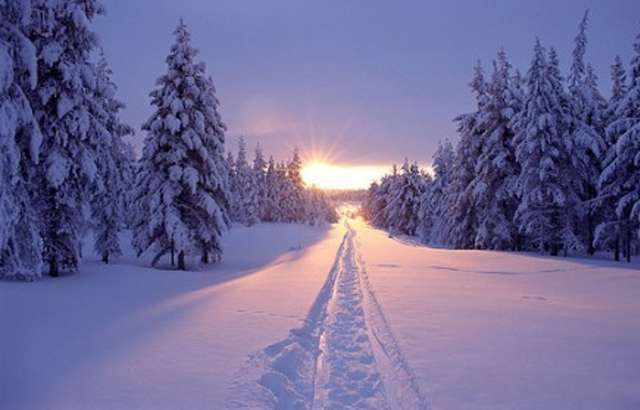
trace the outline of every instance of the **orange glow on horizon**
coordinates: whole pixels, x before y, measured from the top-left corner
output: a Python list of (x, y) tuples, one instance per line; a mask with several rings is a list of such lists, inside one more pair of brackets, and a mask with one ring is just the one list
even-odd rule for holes
[(389, 171), (389, 166), (361, 166), (339, 165), (317, 162), (313, 162), (308, 165), (304, 166), (302, 170), (302, 176), (304, 181), (307, 186), (327, 190), (350, 190), (367, 189), (371, 183), (380, 179)]

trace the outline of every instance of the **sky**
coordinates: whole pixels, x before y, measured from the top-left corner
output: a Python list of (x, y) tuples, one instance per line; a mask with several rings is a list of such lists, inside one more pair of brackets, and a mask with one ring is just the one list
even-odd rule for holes
[[(558, 50), (565, 76), (568, 70), (574, 40), (584, 11), (589, 8), (587, 60), (595, 67), (604, 96), (610, 95), (610, 66), (617, 53), (627, 65), (632, 57), (632, 44), (640, 29), (640, 0), (441, 0), (325, 0), (321, 1), (291, 0), (101, 0), (108, 14), (96, 18), (93, 28), (99, 35), (118, 88), (117, 97), (127, 105), (121, 119), (138, 130), (153, 112), (148, 93), (154, 89), (156, 79), (167, 71), (165, 60), (174, 41), (173, 33), (179, 19), (184, 17), (192, 36), (192, 43), (216, 85), (221, 115), (227, 126), (227, 147), (236, 150), (238, 135), (245, 135), (250, 151), (259, 142), (265, 152), (283, 160), (298, 146), (305, 161), (346, 167), (363, 166), (387, 166), (408, 159), (428, 166), (440, 139), (459, 140), (453, 118), (474, 108), (474, 100), (469, 87), (474, 65), (480, 60), (488, 73), (497, 51), (503, 47), (513, 65), (526, 74), (536, 36)], [(131, 141), (140, 153), (145, 134), (139, 130)]]

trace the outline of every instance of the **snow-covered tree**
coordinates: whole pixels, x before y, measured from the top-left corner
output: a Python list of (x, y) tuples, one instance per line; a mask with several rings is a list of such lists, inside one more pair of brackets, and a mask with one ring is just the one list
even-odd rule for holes
[(275, 200), (279, 202), (280, 217), (279, 222), (288, 222), (286, 223), (296, 222), (294, 215), (298, 207), (293, 198), (294, 187), (292, 182), (289, 178), (287, 172), (287, 164), (284, 162), (280, 162), (276, 164), (275, 170), (276, 172), (277, 188), (276, 193), (274, 196)]
[(33, 280), (41, 277), (42, 255), (42, 243), (40, 238), (37, 214), (34, 208), (30, 192), (34, 191), (33, 180), (38, 160), (42, 137), (26, 94), (37, 86), (36, 51), (33, 45), (25, 33), (32, 17), (31, 0), (0, 0), (0, 82), (0, 279), (11, 280)]
[(50, 276), (58, 276), (60, 269), (77, 270), (81, 243), (81, 231), (90, 215), (89, 199), (96, 186), (97, 176), (97, 147), (111, 136), (98, 119), (101, 102), (96, 100), (95, 93), (96, 80), (95, 67), (90, 61), (91, 54), (97, 45), (97, 37), (89, 27), (95, 16), (104, 12), (101, 4), (94, 0), (33, 0), (34, 12), (37, 18), (32, 19), (29, 35), (36, 48), (38, 56), (38, 87), (30, 96), (31, 105), (43, 135), (43, 140), (38, 170), (35, 179), (38, 186), (33, 194), (41, 220), (41, 234), (44, 242), (43, 260), (48, 265)]
[(455, 154), (452, 144), (448, 139), (440, 142), (437, 150), (433, 157), (433, 167), (434, 177), (432, 182), (427, 184), (420, 201), (419, 218), (420, 227), (419, 232), (421, 238), (424, 243), (440, 245), (446, 243), (446, 227), (445, 223), (448, 211), (447, 205), (447, 201), (445, 196), (449, 185), (451, 181), (452, 170), (455, 159)]
[(265, 220), (267, 216), (267, 184), (266, 177), (268, 165), (264, 158), (263, 152), (259, 144), (256, 145), (254, 158), (252, 166), (254, 183), (255, 187), (255, 192), (257, 200), (257, 212), (259, 221)]
[(235, 159), (230, 149), (227, 153), (226, 161), (227, 181), (230, 194), (229, 201), (229, 208), (230, 210), (229, 215), (232, 221), (235, 217), (234, 199), (236, 190), (235, 185)]
[(479, 62), (474, 71), (474, 78), (470, 85), (476, 96), (477, 108), (475, 112), (462, 115), (455, 119), (459, 125), (460, 140), (456, 148), (456, 157), (452, 172), (452, 180), (448, 187), (447, 198), (449, 211), (447, 221), (447, 237), (449, 244), (455, 248), (473, 248), (477, 230), (478, 222), (471, 184), (474, 178), (478, 159), (482, 149), (482, 137), (484, 130), (479, 127), (479, 116), (486, 105), (488, 86), (481, 66)]
[[(602, 173), (598, 181), (599, 192), (598, 199), (598, 205), (603, 214), (603, 219), (597, 227), (595, 233), (595, 242), (598, 246), (614, 250), (614, 258), (616, 261), (620, 260), (620, 251), (621, 241), (625, 223), (617, 218), (616, 211), (616, 203), (618, 199), (618, 187), (607, 184), (602, 184), (601, 178)], [(620, 57), (617, 55), (611, 68), (611, 77), (612, 87), (611, 96), (608, 102), (604, 115), (605, 129), (610, 124), (616, 121), (616, 111), (618, 106), (626, 95), (628, 90), (625, 71)], [(602, 168), (603, 171), (607, 169), (617, 157), (616, 150), (616, 144), (619, 136), (614, 132), (605, 132), (605, 140), (607, 148), (603, 159)]]
[(336, 223), (338, 220), (338, 215), (325, 192), (319, 189), (313, 187), (307, 189), (307, 194), (308, 198), (307, 203), (307, 218), (309, 225), (316, 226), (328, 223)]
[(487, 87), (486, 98), (477, 116), (476, 127), (482, 134), (478, 137), (482, 141), (480, 151), (476, 162), (474, 176), (470, 184), (478, 224), (474, 247), (481, 249), (496, 249), (501, 250), (512, 249), (516, 244), (517, 230), (512, 220), (517, 207), (516, 186), (515, 181), (520, 170), (515, 155), (514, 132), (509, 123), (521, 109), (521, 94), (518, 83), (511, 76), (511, 68), (504, 51), (500, 51), (494, 65), (492, 77)]
[(234, 206), (232, 215), (233, 220), (248, 225), (252, 225), (260, 221), (259, 216), (259, 199), (258, 195), (259, 191), (258, 187), (256, 183), (255, 175), (247, 160), (246, 144), (243, 137), (240, 137), (238, 144), (238, 151), (234, 165), (233, 194), (233, 202)]
[(539, 40), (536, 40), (533, 59), (527, 77), (527, 92), (523, 105), (523, 110), (512, 120), (515, 132), (516, 156), (521, 166), (521, 170), (518, 180), (521, 200), (514, 219), (521, 232), (527, 235), (540, 252), (547, 250), (556, 256), (562, 248), (576, 248), (579, 244), (572, 230), (574, 221), (573, 214), (579, 200), (574, 183), (577, 176), (572, 164), (572, 141), (568, 135), (568, 110), (566, 98), (562, 91), (562, 84), (555, 52), (551, 51), (548, 57)]
[[(607, 127), (608, 142), (614, 144), (615, 150), (608, 159), (608, 164), (600, 176), (600, 196), (612, 202), (615, 207), (615, 218), (608, 217), (614, 236), (622, 235), (625, 239), (625, 254), (630, 261), (632, 237), (632, 231), (637, 229), (640, 216), (640, 33), (634, 44), (634, 56), (631, 63), (630, 78), (630, 84), (628, 90), (624, 93), (625, 86), (624, 77), (620, 72), (620, 64), (615, 64), (614, 69), (614, 94), (612, 98), (612, 103), (615, 108), (610, 123)], [(601, 225), (600, 230), (605, 229), (607, 225)]]
[(597, 79), (592, 67), (584, 62), (587, 43), (586, 33), (588, 17), (588, 10), (581, 21), (573, 53), (573, 59), (568, 80), (571, 120), (569, 128), (575, 151), (571, 158), (580, 179), (573, 182), (580, 185), (582, 205), (580, 215), (580, 223), (582, 235), (582, 240), (587, 246), (587, 251), (591, 254), (595, 253), (594, 242), (594, 230), (599, 218), (595, 199), (597, 195), (597, 180), (600, 174), (605, 147), (603, 124), (603, 114), (605, 107), (605, 101), (597, 87)]
[(295, 148), (291, 159), (287, 164), (287, 177), (290, 182), (289, 191), (284, 199), (288, 202), (286, 207), (289, 211), (289, 214), (287, 218), (290, 222), (303, 222), (306, 216), (305, 213), (306, 207), (304, 191), (305, 187), (302, 177), (302, 163), (298, 148)]
[(425, 188), (423, 177), (416, 163), (410, 165), (406, 159), (401, 169), (402, 171), (396, 182), (389, 191), (387, 203), (389, 208), (388, 221), (389, 228), (392, 232), (400, 234), (415, 235), (419, 228), (419, 222), (418, 217), (421, 201)]
[(390, 226), (389, 215), (391, 207), (390, 202), (391, 196), (393, 193), (396, 182), (399, 177), (397, 170), (397, 166), (394, 163), (391, 174), (385, 175), (380, 182), (380, 185), (372, 184), (368, 192), (369, 198), (367, 201), (367, 209), (364, 214), (369, 215), (369, 221), (375, 226), (380, 228), (389, 229)]
[(119, 233), (126, 218), (127, 197), (131, 188), (132, 178), (132, 149), (122, 138), (128, 135), (132, 135), (135, 131), (130, 127), (121, 123), (118, 115), (124, 104), (114, 98), (116, 87), (111, 79), (112, 73), (103, 54), (97, 68), (97, 77), (95, 93), (96, 99), (102, 103), (101, 109), (103, 116), (98, 118), (110, 136), (98, 146), (97, 167), (99, 176), (98, 180), (98, 188), (92, 198), (92, 208), (94, 219), (95, 251), (102, 256), (103, 262), (109, 263), (110, 257), (119, 257), (122, 252), (119, 239)]
[(280, 182), (274, 158), (270, 155), (265, 176), (265, 197), (263, 205), (263, 209), (262, 220), (266, 222), (278, 222), (282, 220), (282, 214), (279, 195), (280, 187)]
[(135, 202), (138, 206), (134, 232), (134, 245), (139, 255), (153, 245), (155, 249), (154, 265), (164, 255), (178, 253), (178, 269), (186, 269), (185, 256), (190, 253), (200, 255), (202, 263), (220, 260), (222, 253), (221, 238), (229, 223), (229, 195), (227, 183), (227, 169), (224, 156), (224, 133), (226, 129), (218, 112), (219, 103), (215, 95), (215, 88), (211, 79), (205, 75), (205, 64), (193, 61), (198, 51), (190, 46), (190, 36), (182, 19), (174, 33), (176, 40), (167, 58), (168, 72), (157, 80), (158, 88), (151, 93), (152, 104), (157, 109), (143, 127), (148, 133), (145, 143), (135, 190)]

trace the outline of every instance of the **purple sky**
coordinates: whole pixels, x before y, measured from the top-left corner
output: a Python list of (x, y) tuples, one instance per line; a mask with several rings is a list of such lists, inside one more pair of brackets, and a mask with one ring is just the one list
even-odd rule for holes
[[(109, 12), (94, 24), (115, 75), (119, 98), (128, 105), (121, 118), (137, 129), (153, 113), (148, 94), (154, 87), (155, 79), (166, 72), (165, 58), (173, 41), (172, 31), (183, 16), (192, 34), (192, 45), (200, 50), (199, 59), (205, 61), (217, 87), (221, 114), (229, 129), (227, 145), (236, 151), (237, 136), (245, 133), (250, 149), (259, 141), (266, 152), (284, 159), (297, 144), (309, 160), (314, 156), (335, 163), (351, 165), (392, 164), (406, 158), (428, 164), (440, 138), (458, 139), (452, 118), (473, 108), (473, 99), (468, 87), (474, 64), (480, 58), (488, 72), (497, 50), (503, 46), (514, 66), (526, 73), (535, 37), (557, 48), (566, 75), (578, 25), (586, 8), (590, 8), (587, 59), (596, 68), (604, 95), (609, 97), (609, 67), (617, 53), (629, 64), (633, 42), (640, 29), (640, 0), (493, 0), (392, 1), (364, 0), (268, 0), (101, 0)], [(139, 130), (133, 142), (139, 150), (145, 135)]]

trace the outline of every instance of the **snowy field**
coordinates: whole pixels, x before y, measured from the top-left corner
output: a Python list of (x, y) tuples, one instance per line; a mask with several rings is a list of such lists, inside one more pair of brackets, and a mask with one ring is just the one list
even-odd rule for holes
[(181, 272), (148, 268), (148, 260), (128, 254), (114, 265), (103, 266), (96, 257), (84, 259), (80, 274), (33, 283), (0, 283), (0, 409), (119, 409), (306, 408), (559, 409), (640, 409), (640, 269), (634, 264), (494, 252), (442, 250), (410, 245), (352, 219), (330, 228), (269, 224), (235, 228), (225, 236), (224, 262), (199, 271)]

